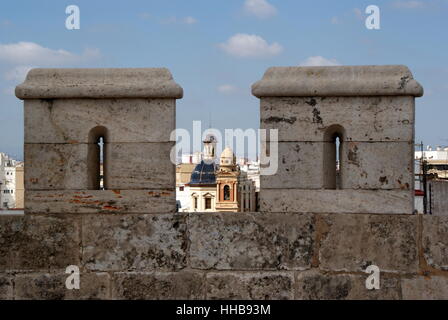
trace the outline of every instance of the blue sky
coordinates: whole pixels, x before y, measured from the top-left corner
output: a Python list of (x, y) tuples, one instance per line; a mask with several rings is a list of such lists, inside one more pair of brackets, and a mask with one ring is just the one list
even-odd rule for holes
[[(29, 67), (169, 67), (176, 81), (184, 88), (184, 98), (177, 104), (177, 127), (191, 129), (193, 120), (202, 120), (204, 129), (208, 127), (210, 117), (212, 128), (259, 128), (258, 100), (250, 94), (250, 85), (261, 78), (265, 70), (271, 66), (317, 65), (334, 64), (347, 65), (406, 64), (425, 89), (425, 97), (417, 99), (416, 140), (433, 145), (448, 145), (448, 135), (444, 131), (448, 114), (445, 94), (448, 90), (448, 51), (447, 32), (448, 0), (350, 1), (319, 0), (309, 1), (287, 0), (180, 0), (150, 1), (49, 0), (31, 1), (1, 1), (0, 8), (0, 150), (21, 159), (23, 155), (23, 103), (13, 95), (13, 88), (20, 83)], [(365, 27), (366, 7), (373, 4), (381, 9), (381, 30), (369, 30)], [(80, 9), (81, 30), (67, 30), (65, 7), (76, 4)]]

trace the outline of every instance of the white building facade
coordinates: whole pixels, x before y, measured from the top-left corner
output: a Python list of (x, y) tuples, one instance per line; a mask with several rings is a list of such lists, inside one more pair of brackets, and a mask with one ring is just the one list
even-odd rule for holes
[(255, 191), (258, 192), (260, 191), (260, 162), (258, 161), (248, 161), (241, 165), (240, 166), (241, 171), (246, 173), (248, 179), (253, 181), (255, 186)]
[(425, 163), (425, 177), (427, 182), (426, 211), (428, 214), (431, 210), (431, 201), (433, 196), (431, 190), (431, 186), (429, 186), (432, 180), (441, 181), (439, 180), (448, 181), (448, 147), (444, 147), (438, 146), (434, 148), (428, 145), (425, 150), (415, 151), (414, 161), (415, 159), (415, 200), (414, 202), (415, 212), (420, 214), (424, 212), (424, 204), (425, 190), (423, 181), (423, 160)]
[(16, 178), (15, 174), (16, 172), (16, 166), (18, 163), (18, 161), (14, 160), (4, 153), (0, 153), (0, 209), (10, 209), (15, 208), (16, 192)]

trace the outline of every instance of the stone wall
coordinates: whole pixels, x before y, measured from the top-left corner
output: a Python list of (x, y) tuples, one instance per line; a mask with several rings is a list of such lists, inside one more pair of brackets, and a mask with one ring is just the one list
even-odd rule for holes
[[(119, 147), (108, 161), (117, 161), (127, 175), (122, 179), (114, 172), (110, 172), (112, 181), (117, 177), (117, 189), (88, 190), (81, 178), (87, 167), (82, 149), (68, 152), (66, 148), (82, 147), (82, 143), (68, 141), (73, 136), (84, 136), (92, 126), (102, 125), (129, 133), (128, 139), (144, 142), (134, 122), (151, 123), (154, 110), (160, 106), (167, 113), (159, 113), (161, 123), (174, 124), (174, 113), (171, 107), (182, 94), (166, 71), (123, 71), (132, 81), (114, 78), (120, 71), (95, 70), (89, 76), (80, 71), (32, 70), (17, 92), (19, 97), (25, 99), (26, 117), (26, 157), (25, 178), (30, 187), (26, 192), (26, 214), (22, 216), (0, 216), (0, 298), (5, 299), (448, 299), (448, 217), (422, 216), (413, 215), (407, 198), (396, 183), (394, 167), (387, 167), (388, 182), (381, 188), (371, 176), (379, 167), (366, 165), (370, 177), (360, 177), (370, 188), (355, 188), (327, 190), (317, 186), (312, 175), (299, 181), (287, 178), (280, 166), (279, 177), (261, 177), (271, 179), (273, 188), (263, 190), (261, 213), (174, 213), (175, 202), (168, 183), (161, 188), (162, 177), (143, 182), (140, 190), (138, 180), (159, 169), (144, 162), (148, 150), (136, 148), (127, 158)], [(400, 108), (413, 114), (413, 91), (405, 83), (418, 87), (408, 75), (403, 86), (399, 76), (398, 84), (409, 96), (387, 94), (388, 98), (368, 98), (367, 109), (396, 110), (389, 115), (401, 118)], [(365, 267), (376, 264), (381, 269), (381, 290), (367, 290)], [(67, 290), (65, 268), (70, 265), (79, 265), (81, 273), (80, 290)], [(262, 109), (277, 99), (292, 107), (310, 100), (291, 96), (292, 91), (286, 91), (277, 98), (262, 99)], [(352, 124), (374, 137), (370, 127), (370, 116), (345, 112), (347, 117), (340, 116), (341, 121), (353, 114)], [(413, 141), (413, 120), (410, 129), (405, 122), (394, 131), (397, 143)], [(170, 168), (169, 153), (160, 148), (154, 155), (158, 168)], [(280, 148), (280, 157), (286, 154), (285, 162), (298, 158), (291, 154), (298, 139), (292, 136), (292, 144)], [(280, 118), (305, 116), (300, 110), (294, 109), (289, 113), (271, 116)], [(397, 84), (393, 78), (382, 83), (386, 94)], [(160, 128), (156, 124), (148, 126), (149, 136), (154, 137)], [(397, 168), (404, 181), (413, 173), (404, 168)], [(32, 86), (33, 73), (39, 81), (40, 89)], [(357, 93), (367, 89), (348, 82)], [(148, 108), (147, 118), (133, 114)], [(32, 112), (46, 124), (41, 130)], [(279, 139), (288, 140), (287, 131), (280, 130)], [(329, 92), (335, 96), (344, 94), (330, 86)], [(353, 97), (364, 107), (366, 99)], [(321, 118), (326, 119), (325, 112), (334, 113), (322, 108)], [(385, 127), (394, 118), (384, 117)], [(133, 179), (127, 170), (138, 170)], [(99, 82), (99, 75), (113, 73)], [(262, 110), (262, 124), (268, 118)], [(49, 79), (60, 78), (53, 86)], [(313, 91), (316, 101), (324, 101)], [(310, 78), (310, 88), (317, 86)], [(355, 119), (366, 122), (361, 126)], [(33, 152), (38, 148), (46, 151)]]
[[(0, 216), (0, 298), (5, 299), (271, 299), (448, 299), (448, 217), (397, 215), (353, 214), (249, 213), (190, 213), (155, 213), (151, 214), (78, 214), (69, 216), (51, 215)], [(381, 290), (367, 290), (364, 285), (368, 275), (363, 271), (372, 263), (381, 268)], [(78, 265), (81, 271), (81, 290), (66, 290), (65, 285), (67, 265)]]

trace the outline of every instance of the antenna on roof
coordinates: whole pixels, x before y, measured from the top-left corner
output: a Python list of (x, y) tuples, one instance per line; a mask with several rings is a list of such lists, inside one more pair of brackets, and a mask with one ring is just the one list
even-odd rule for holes
[(209, 111), (209, 130), (211, 127), (211, 111)]

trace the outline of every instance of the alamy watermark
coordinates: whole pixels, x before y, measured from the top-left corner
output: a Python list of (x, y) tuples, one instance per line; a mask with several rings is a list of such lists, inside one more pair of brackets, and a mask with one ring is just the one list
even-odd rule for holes
[(65, 24), (66, 28), (69, 30), (79, 30), (80, 28), (80, 10), (78, 6), (76, 5), (70, 5), (66, 7), (65, 13), (69, 15), (66, 19)]
[[(209, 136), (214, 136), (216, 143), (216, 154), (222, 151), (224, 147), (229, 147), (233, 150), (234, 154), (256, 154), (259, 149), (260, 169), (260, 175), (273, 175), (277, 173), (278, 165), (278, 129), (256, 129), (250, 128), (245, 130), (239, 129), (225, 129), (223, 134), (219, 129), (211, 128), (202, 131), (201, 121), (193, 121), (193, 126), (192, 137), (189, 130), (180, 128), (172, 131), (170, 140), (176, 142), (175, 146), (172, 148), (170, 157), (173, 164), (176, 164), (178, 157), (185, 153), (189, 153), (193, 150), (202, 150), (202, 142)], [(203, 161), (213, 161), (212, 159), (208, 160), (206, 159)]]
[(80, 288), (80, 271), (78, 266), (74, 265), (71, 265), (67, 267), (65, 272), (66, 274), (70, 274), (67, 278), (65, 284), (65, 285), (68, 290), (75, 290), (73, 289), (79, 290)]
[(367, 29), (372, 30), (379, 30), (380, 28), (380, 9), (378, 6), (374, 5), (370, 5), (365, 9), (365, 13), (370, 15), (366, 18), (365, 23), (365, 25)]
[(380, 270), (378, 266), (374, 265), (370, 265), (366, 268), (365, 272), (369, 274), (370, 274), (367, 278), (365, 283), (366, 287), (366, 289), (371, 290), (379, 290), (380, 288)]

